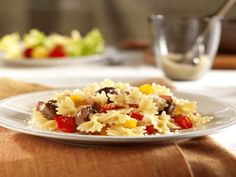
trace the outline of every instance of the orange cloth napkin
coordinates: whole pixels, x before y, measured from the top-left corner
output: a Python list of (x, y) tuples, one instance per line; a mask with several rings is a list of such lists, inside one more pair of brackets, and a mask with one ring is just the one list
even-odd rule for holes
[[(76, 176), (87, 177), (142, 177), (146, 176), (151, 177), (229, 177), (236, 177), (236, 160), (235, 156), (216, 143), (210, 137), (204, 137), (182, 142), (165, 145), (143, 145), (111, 147), (80, 147), (72, 146), (56, 143), (47, 139), (24, 134), (20, 133), (0, 127), (0, 177), (72, 177)], [(33, 84), (28, 84), (8, 79), (0, 79), (0, 98), (2, 98), (20, 93), (49, 89), (46, 87)]]

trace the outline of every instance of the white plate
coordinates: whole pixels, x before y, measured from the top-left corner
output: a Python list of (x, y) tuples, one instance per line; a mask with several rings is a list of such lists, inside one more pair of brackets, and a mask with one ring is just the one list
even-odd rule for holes
[(13, 97), (8, 98), (0, 102), (0, 125), (7, 128), (27, 134), (49, 138), (56, 141), (77, 145), (85, 144), (86, 145), (96, 145), (117, 144), (140, 143), (155, 143), (175, 141), (180, 140), (192, 138), (212, 134), (232, 125), (236, 122), (236, 111), (234, 107), (225, 103), (216, 100), (212, 98), (189, 93), (177, 92), (175, 94), (177, 97), (192, 100), (198, 101), (198, 111), (204, 115), (209, 115), (214, 116), (214, 119), (206, 125), (199, 128), (180, 131), (181, 132), (164, 135), (147, 136), (141, 137), (104, 136), (88, 135), (72, 134), (60, 132), (40, 130), (29, 127), (27, 123), (27, 118), (29, 118), (31, 113), (31, 109), (36, 105), (37, 101), (50, 99), (55, 91), (47, 91), (45, 92), (39, 92), (21, 95)]
[(101, 54), (92, 55), (76, 57), (55, 58), (37, 59), (7, 59), (3, 58), (3, 55), (0, 59), (3, 64), (13, 66), (34, 66), (32, 67), (41, 66), (49, 66), (68, 65), (80, 65), (85, 64), (102, 63), (108, 61), (110, 58), (110, 51), (113, 49), (107, 48), (105, 52)]

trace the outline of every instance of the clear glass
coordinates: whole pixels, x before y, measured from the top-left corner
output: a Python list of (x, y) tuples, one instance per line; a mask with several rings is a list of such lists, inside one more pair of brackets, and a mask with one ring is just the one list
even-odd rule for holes
[(215, 17), (209, 18), (197, 18), (193, 17), (181, 18), (174, 17), (174, 18), (165, 17), (161, 15), (156, 15), (154, 16), (150, 16), (151, 26), (153, 38), (154, 48), (156, 59), (157, 64), (160, 66), (167, 77), (174, 80), (192, 80), (200, 78), (207, 71), (211, 68), (212, 64), (218, 48), (221, 34), (221, 20)]

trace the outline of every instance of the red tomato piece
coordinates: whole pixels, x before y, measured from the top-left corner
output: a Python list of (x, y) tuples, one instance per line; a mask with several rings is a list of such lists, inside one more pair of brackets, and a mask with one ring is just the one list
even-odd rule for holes
[(137, 111), (133, 111), (130, 113), (130, 117), (131, 117), (137, 120), (142, 120), (144, 116), (143, 115), (141, 112)]
[(68, 117), (60, 115), (57, 115), (53, 118), (55, 118), (57, 125), (59, 129), (65, 132), (71, 133), (75, 132), (77, 127), (76, 122), (76, 118), (74, 117), (69, 117), (68, 115)]
[(154, 126), (152, 125), (148, 125), (147, 127), (146, 125), (146, 130), (148, 135), (154, 134), (155, 132)]
[(113, 110), (122, 108), (120, 106), (116, 105), (113, 103), (107, 103), (109, 104), (105, 104), (105, 105), (101, 107), (101, 112), (107, 113), (106, 112), (109, 110)]
[(182, 115), (173, 117), (174, 118), (176, 123), (183, 129), (188, 129), (193, 127), (193, 125), (190, 119), (189, 118), (189, 117)]
[(57, 47), (56, 45), (50, 53), (49, 52), (49, 57), (65, 57), (66, 55), (65, 51), (64, 50), (63, 46), (59, 45), (57, 45)]
[(23, 55), (25, 56), (23, 57), (30, 58), (32, 57), (32, 50), (34, 49), (30, 48), (26, 48), (24, 51)]

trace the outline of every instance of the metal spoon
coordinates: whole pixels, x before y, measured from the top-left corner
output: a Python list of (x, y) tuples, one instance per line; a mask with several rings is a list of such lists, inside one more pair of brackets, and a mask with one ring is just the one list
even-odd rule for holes
[(186, 53), (183, 57), (182, 61), (180, 61), (178, 62), (185, 63), (196, 65), (200, 62), (199, 56), (203, 55), (205, 52), (205, 48), (203, 44), (203, 43), (212, 27), (215, 20), (222, 20), (227, 12), (230, 10), (236, 1), (236, 0), (228, 0), (224, 2), (224, 3), (214, 14), (210, 15), (210, 19), (211, 18), (208, 24), (201, 34), (197, 37), (196, 42)]

